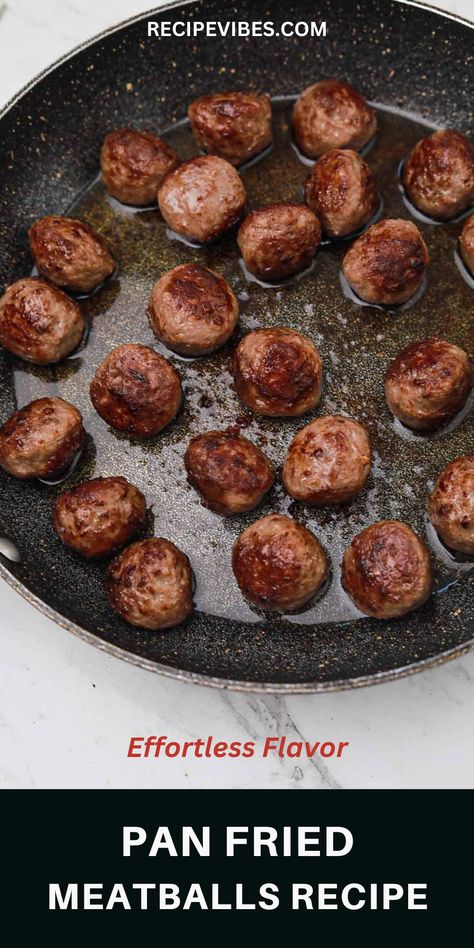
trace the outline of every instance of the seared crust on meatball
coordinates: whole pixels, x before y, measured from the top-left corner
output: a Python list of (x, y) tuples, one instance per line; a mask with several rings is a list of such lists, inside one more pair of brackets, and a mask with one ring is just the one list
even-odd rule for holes
[(102, 180), (108, 192), (122, 203), (131, 205), (144, 206), (155, 202), (158, 189), (167, 174), (182, 162), (175, 150), (159, 137), (148, 131), (139, 131), (128, 128), (119, 128), (108, 133), (104, 140), (101, 152), (101, 162)]
[(91, 227), (83, 221), (57, 216), (47, 216), (36, 221), (29, 229), (29, 237), (31, 252), (39, 272), (51, 282), (58, 286), (77, 292), (90, 292), (114, 272), (116, 265), (104, 239)]
[(239, 398), (251, 409), (259, 414), (269, 416), (298, 416), (314, 408), (320, 401), (322, 386), (322, 361), (318, 350), (311, 340), (294, 330), (284, 327), (257, 330), (249, 333), (241, 340), (235, 352), (233, 366), (234, 381)]
[(56, 287), (40, 279), (24, 278), (9, 286), (0, 300), (0, 342), (7, 350), (24, 359), (40, 365), (58, 362), (78, 347), (86, 327), (79, 304)]
[(246, 200), (246, 192), (239, 174), (231, 164), (223, 159), (212, 155), (194, 157), (166, 176), (158, 192), (158, 201), (161, 214), (170, 228), (180, 235), (201, 243), (212, 241), (237, 224), (244, 212)]
[(448, 464), (441, 473), (429, 498), (428, 513), (432, 524), (446, 545), (452, 549), (470, 556), (474, 556), (474, 455), (457, 458)]
[(386, 305), (399, 305), (412, 297), (421, 284), (429, 258), (428, 250), (418, 229), (414, 223), (401, 219), (381, 220), (373, 225), (363, 234), (354, 241), (343, 260), (343, 273), (352, 288), (359, 297), (368, 302)]
[(154, 334), (172, 350), (186, 356), (197, 356), (211, 353), (225, 344), (232, 334), (238, 321), (239, 308), (237, 300), (227, 281), (220, 275), (202, 265), (189, 263), (178, 266), (164, 274), (153, 287), (148, 311), (150, 324)]
[(472, 388), (473, 382), (472, 368), (467, 354), (458, 346), (437, 338), (429, 338), (410, 345), (393, 360), (387, 372), (385, 382), (385, 392), (388, 405), (393, 414), (406, 425), (417, 430), (433, 430), (447, 423), (463, 406)]
[(311, 532), (291, 518), (277, 514), (272, 514), (259, 520), (244, 530), (234, 545), (232, 555), (232, 567), (240, 589), (246, 598), (261, 608), (270, 611), (287, 612), (299, 609), (311, 599), (326, 581), (329, 570), (328, 559), (318, 540)]
[(0, 466), (15, 477), (24, 479), (46, 477), (60, 473), (66, 469), (83, 445), (85, 437), (81, 413), (73, 405), (59, 397), (45, 397), (33, 401), (13, 414), (0, 429)]
[(272, 281), (288, 277), (303, 270), (309, 266), (321, 241), (321, 228), (318, 220), (310, 209), (301, 204), (278, 202), (252, 211), (245, 219), (239, 228), (237, 240), (247, 269), (253, 274), (263, 280)]
[(367, 431), (358, 421), (342, 416), (325, 416), (312, 421), (297, 433), (290, 446), (283, 466), (282, 479), (287, 492), (294, 498), (312, 504), (340, 504), (349, 500), (362, 490), (369, 474), (371, 463), (371, 447)]
[(97, 558), (113, 551), (126, 543), (136, 532), (144, 520), (146, 512), (145, 498), (139, 489), (120, 476), (111, 476), (92, 479), (64, 492), (54, 501), (52, 510), (54, 527), (59, 537), (64, 544), (87, 558)]
[(139, 489), (120, 476), (98, 477), (62, 493), (53, 504), (53, 520), (55, 529), (63, 543), (82, 555), (88, 557), (99, 557), (116, 549), (128, 541), (143, 522), (146, 512), (145, 498)]
[(177, 372), (165, 358), (147, 346), (136, 344), (125, 344), (111, 351), (98, 368), (90, 386), (90, 398), (99, 415), (112, 427), (140, 438), (147, 438), (157, 434), (174, 418), (180, 407), (182, 398), (180, 378)]
[(371, 525), (354, 538), (344, 555), (342, 573), (343, 587), (359, 609), (367, 615), (382, 619), (388, 619), (401, 616), (421, 606), (430, 594), (432, 586), (432, 573), (430, 555), (426, 546), (417, 536), (409, 526), (399, 521), (385, 520)]
[(272, 143), (272, 130), (271, 123), (272, 115), (270, 95), (260, 95), (249, 92), (239, 92), (233, 91), (204, 96), (192, 102), (188, 109), (188, 114), (196, 143), (200, 149), (208, 153), (220, 156), (236, 166), (251, 159)]
[(459, 247), (462, 258), (467, 267), (474, 277), (474, 213), (465, 222), (459, 240)]
[(261, 450), (246, 438), (229, 432), (210, 431), (192, 438), (187, 448), (184, 459), (189, 482), (200, 494), (206, 507), (220, 514), (227, 515), (249, 511), (257, 507), (274, 482), (274, 471), (270, 462)]
[(409, 197), (419, 210), (430, 217), (447, 220), (461, 213), (474, 203), (474, 149), (468, 138), (457, 130), (445, 129), (438, 131), (417, 143), (403, 167), (403, 183)]
[(333, 149), (320, 158), (312, 168), (305, 182), (305, 195), (307, 204), (317, 216), (326, 235), (333, 237), (342, 237), (353, 233), (364, 227), (373, 216), (378, 206), (379, 202), (375, 178), (367, 163), (355, 150)]
[(305, 89), (295, 104), (293, 110), (293, 129), (297, 145), (307, 157), (316, 158), (334, 148), (348, 148), (360, 150), (375, 136), (377, 125), (376, 114), (364, 98), (350, 84), (336, 80), (323, 80)]
[(171, 542), (162, 538), (151, 538), (132, 544), (114, 559), (108, 568), (106, 576), (106, 584), (110, 605), (124, 620), (133, 625), (154, 631), (173, 627), (183, 622), (193, 612), (193, 576), (188, 557)]

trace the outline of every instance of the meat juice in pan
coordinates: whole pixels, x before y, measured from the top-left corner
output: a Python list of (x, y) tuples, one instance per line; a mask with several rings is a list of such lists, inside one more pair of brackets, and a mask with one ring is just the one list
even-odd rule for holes
[[(434, 563), (435, 593), (454, 583), (474, 564), (444, 549), (426, 519), (427, 499), (437, 473), (453, 458), (473, 452), (471, 397), (462, 412), (445, 428), (431, 435), (417, 435), (394, 420), (385, 403), (383, 382), (388, 363), (410, 342), (437, 335), (463, 347), (471, 356), (474, 350), (474, 293), (456, 263), (456, 244), (462, 225), (460, 221), (441, 225), (416, 220), (429, 249), (431, 263), (423, 293), (410, 305), (388, 309), (361, 304), (341, 291), (340, 266), (351, 239), (323, 242), (309, 271), (277, 286), (265, 286), (245, 273), (233, 231), (209, 246), (196, 247), (170, 233), (156, 208), (129, 208), (111, 198), (97, 179), (66, 212), (83, 219), (102, 233), (119, 263), (118, 275), (81, 304), (91, 327), (87, 345), (59, 365), (42, 368), (13, 359), (18, 405), (46, 394), (59, 395), (79, 407), (90, 436), (83, 458), (68, 480), (68, 486), (97, 475), (122, 474), (143, 491), (151, 508), (154, 533), (172, 540), (189, 555), (197, 579), (196, 608), (205, 613), (255, 623), (262, 617), (244, 601), (231, 571), (231, 548), (239, 533), (253, 521), (273, 511), (290, 515), (314, 532), (330, 557), (332, 577), (315, 601), (298, 614), (267, 618), (268, 622), (308, 625), (354, 620), (359, 614), (340, 587), (340, 565), (345, 548), (356, 533), (380, 518), (402, 519), (428, 540)], [(371, 434), (374, 462), (364, 491), (345, 507), (312, 507), (292, 500), (283, 490), (280, 478), (257, 511), (224, 519), (202, 506), (198, 495), (187, 483), (183, 458), (190, 436), (212, 429), (237, 429), (263, 449), (280, 473), (286, 451), (297, 430), (321, 414), (348, 414), (363, 423)], [(236, 397), (231, 372), (231, 355), (240, 336), (250, 329), (288, 325), (308, 335), (320, 349), (325, 368), (322, 400), (318, 409), (298, 419), (269, 419), (250, 414)], [(89, 384), (98, 365), (112, 348), (129, 341), (153, 346), (174, 364), (183, 381), (184, 405), (177, 419), (156, 438), (137, 442), (108, 428), (95, 412), (89, 398)], [(149, 327), (146, 312), (152, 286), (165, 271), (185, 262), (199, 262), (224, 275), (240, 301), (239, 328), (223, 350), (201, 359), (183, 359), (157, 343)], [(275, 201), (301, 201), (308, 167), (291, 141), (290, 116), (293, 99), (274, 100), (274, 146), (262, 156), (240, 169), (247, 191), (249, 209)], [(399, 167), (415, 143), (432, 129), (398, 112), (378, 108), (378, 137), (363, 152), (377, 179), (383, 203), (377, 216), (412, 218), (400, 186)], [(162, 135), (184, 160), (198, 153), (187, 120)]]

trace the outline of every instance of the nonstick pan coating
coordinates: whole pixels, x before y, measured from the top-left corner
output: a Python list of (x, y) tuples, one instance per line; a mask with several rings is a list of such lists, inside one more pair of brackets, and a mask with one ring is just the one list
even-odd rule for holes
[[(14, 587), (62, 625), (101, 648), (155, 671), (203, 683), (248, 690), (313, 691), (355, 686), (407, 673), (456, 655), (472, 646), (474, 623), (474, 573), (466, 563), (453, 563), (428, 532), (437, 567), (437, 591), (426, 607), (402, 620), (382, 624), (356, 615), (338, 592), (338, 570), (342, 547), (370, 518), (397, 515), (425, 533), (426, 472), (436, 473), (452, 456), (473, 451), (472, 414), (466, 413), (451, 430), (427, 439), (405, 437), (386, 414), (381, 386), (385, 364), (406, 343), (432, 330), (474, 351), (474, 291), (457, 272), (453, 256), (459, 226), (420, 225), (433, 253), (433, 276), (421, 301), (401, 314), (358, 307), (344, 298), (337, 278), (343, 246), (323, 248), (311, 273), (284, 287), (266, 290), (244, 279), (233, 235), (202, 253), (168, 238), (156, 210), (125, 214), (94, 182), (103, 133), (118, 125), (146, 126), (161, 132), (183, 118), (190, 99), (223, 88), (257, 88), (275, 96), (276, 144), (271, 156), (243, 171), (252, 205), (276, 198), (295, 199), (306, 171), (286, 142), (290, 97), (321, 76), (345, 77), (382, 107), (380, 137), (368, 158), (381, 182), (386, 213), (410, 217), (397, 186), (396, 165), (426, 126), (447, 125), (472, 133), (473, 32), (466, 24), (397, 2), (335, 2), (316, 13), (313, 3), (272, 4), (272, 20), (327, 20), (327, 39), (146, 39), (146, 20), (175, 17), (163, 8), (99, 37), (32, 84), (0, 117), (2, 152), (0, 272), (5, 285), (32, 270), (25, 232), (34, 218), (71, 209), (101, 229), (124, 260), (118, 278), (84, 305), (93, 325), (87, 346), (56, 370), (29, 368), (2, 351), (0, 358), (0, 418), (5, 419), (17, 406), (46, 391), (64, 394), (84, 411), (90, 436), (86, 456), (64, 486), (96, 474), (125, 473), (145, 490), (151, 506), (147, 530), (177, 540), (198, 567), (197, 613), (185, 626), (162, 634), (143, 633), (121, 622), (108, 608), (103, 589), (103, 565), (82, 562), (59, 544), (50, 526), (50, 500), (63, 487), (19, 482), (0, 473), (0, 531), (17, 545), (23, 559), (17, 564), (1, 557), (0, 572)], [(149, 288), (163, 270), (187, 259), (200, 259), (227, 275), (242, 301), (242, 329), (287, 322), (307, 332), (319, 343), (329, 372), (321, 411), (351, 413), (369, 425), (379, 457), (366, 497), (334, 517), (291, 504), (278, 488), (258, 514), (223, 521), (203, 509), (182, 474), (184, 443), (191, 432), (237, 421), (279, 464), (298, 424), (251, 421), (237, 404), (229, 382), (229, 350), (202, 363), (173, 360), (184, 377), (187, 407), (174, 427), (149, 445), (137, 445), (110, 432), (88, 406), (87, 382), (106, 351), (124, 341), (153, 343), (144, 312)], [(286, 510), (315, 529), (333, 558), (333, 588), (306, 615), (268, 620), (250, 611), (232, 587), (226, 558), (233, 539), (247, 523), (272, 509)], [(183, 18), (218, 20), (269, 20), (267, 4), (239, 2), (235, 9), (217, 1), (183, 6)], [(188, 130), (181, 124), (169, 134), (184, 155), (193, 147)], [(394, 143), (390, 176), (384, 177), (390, 136)]]

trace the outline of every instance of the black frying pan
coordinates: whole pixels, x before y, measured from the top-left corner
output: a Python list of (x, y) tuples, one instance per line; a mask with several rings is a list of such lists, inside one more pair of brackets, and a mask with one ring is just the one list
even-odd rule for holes
[[(351, 687), (403, 675), (463, 653), (474, 644), (473, 574), (470, 563), (454, 560), (428, 528), (425, 499), (434, 474), (451, 458), (474, 449), (470, 408), (447, 430), (423, 439), (395, 427), (383, 400), (383, 375), (388, 361), (406, 342), (436, 332), (474, 352), (474, 291), (456, 267), (455, 248), (461, 224), (440, 226), (420, 222), (433, 262), (426, 292), (413, 308), (389, 313), (359, 306), (343, 296), (338, 277), (344, 245), (332, 244), (320, 250), (312, 273), (274, 290), (247, 281), (240, 266), (233, 234), (203, 251), (170, 239), (156, 209), (129, 213), (108, 198), (96, 180), (101, 139), (109, 128), (127, 124), (164, 131), (185, 157), (196, 152), (186, 124), (176, 125), (196, 95), (225, 88), (258, 88), (275, 96), (275, 150), (243, 172), (251, 206), (274, 199), (299, 199), (306, 169), (292, 148), (288, 127), (292, 96), (317, 79), (330, 76), (346, 78), (379, 105), (380, 134), (368, 157), (380, 182), (386, 216), (411, 216), (399, 188), (396, 166), (428, 126), (449, 125), (472, 133), (473, 33), (468, 24), (418, 7), (384, 0), (272, 3), (244, 0), (233, 9), (220, 0), (159, 10), (100, 36), (35, 80), (0, 116), (2, 151), (0, 274), (5, 285), (32, 270), (25, 232), (33, 220), (45, 214), (71, 211), (100, 228), (121, 262), (118, 278), (83, 304), (92, 326), (88, 345), (57, 368), (39, 369), (0, 353), (0, 410), (2, 421), (19, 405), (47, 392), (62, 394), (80, 407), (90, 436), (80, 465), (62, 485), (19, 482), (0, 473), (0, 530), (22, 555), (18, 563), (11, 558), (12, 547), (1, 541), (0, 575), (48, 616), (100, 648), (150, 670), (219, 687), (289, 692)], [(144, 314), (151, 284), (163, 271), (187, 259), (200, 259), (226, 274), (241, 299), (241, 333), (256, 326), (289, 323), (311, 335), (320, 345), (328, 371), (322, 411), (355, 414), (370, 427), (377, 460), (367, 491), (347, 509), (319, 512), (291, 503), (278, 486), (258, 514), (224, 521), (205, 510), (186, 483), (181, 456), (190, 433), (239, 421), (279, 465), (298, 423), (243, 418), (231, 385), (228, 363), (232, 347), (207, 360), (187, 362), (172, 357), (183, 377), (187, 405), (177, 422), (155, 441), (139, 444), (115, 434), (94, 414), (87, 395), (90, 377), (108, 349), (126, 340), (154, 344)], [(50, 504), (58, 491), (91, 475), (125, 473), (145, 491), (150, 505), (148, 531), (174, 539), (190, 556), (197, 576), (197, 612), (185, 626), (158, 635), (142, 632), (123, 623), (109, 609), (103, 588), (103, 564), (84, 562), (60, 545), (51, 528)], [(248, 521), (273, 509), (288, 512), (317, 532), (332, 558), (331, 586), (309, 610), (297, 616), (266, 619), (249, 610), (234, 583), (228, 562), (232, 542)], [(365, 524), (385, 516), (399, 516), (428, 538), (435, 563), (435, 594), (424, 608), (404, 619), (382, 624), (356, 614), (339, 588), (339, 565), (344, 547)], [(147, 39), (146, 19), (269, 20), (273, 21), (327, 21), (327, 38)]]

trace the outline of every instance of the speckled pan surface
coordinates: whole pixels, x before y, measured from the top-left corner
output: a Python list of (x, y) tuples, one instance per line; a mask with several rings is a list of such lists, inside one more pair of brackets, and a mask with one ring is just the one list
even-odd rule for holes
[[(107, 130), (122, 124), (164, 131), (183, 119), (188, 102), (198, 95), (227, 88), (268, 90), (274, 97), (275, 149), (242, 172), (252, 207), (273, 199), (299, 199), (307, 168), (292, 149), (288, 127), (291, 96), (320, 77), (346, 78), (379, 105), (380, 133), (366, 156), (378, 179), (386, 216), (412, 217), (400, 192), (396, 168), (427, 126), (450, 125), (472, 134), (473, 33), (469, 26), (413, 6), (379, 0), (333, 0), (316, 14), (313, 2), (270, 4), (273, 21), (327, 19), (327, 39), (146, 39), (146, 16), (103, 36), (63, 62), (26, 90), (0, 118), (2, 157), (0, 197), (0, 281), (5, 285), (31, 271), (26, 229), (40, 215), (71, 210), (104, 233), (121, 264), (117, 278), (82, 304), (92, 326), (86, 346), (57, 368), (39, 369), (0, 353), (0, 417), (3, 421), (19, 405), (48, 392), (67, 397), (82, 410), (89, 436), (86, 454), (65, 484), (21, 483), (0, 473), (0, 531), (15, 543), (23, 556), (19, 564), (0, 557), (0, 574), (57, 621), (101, 648), (153, 670), (202, 683), (253, 690), (312, 691), (358, 685), (412, 671), (460, 653), (474, 643), (474, 573), (469, 562), (454, 561), (426, 526), (426, 497), (436, 472), (450, 459), (474, 450), (471, 406), (443, 432), (426, 437), (412, 435), (394, 423), (383, 401), (383, 377), (387, 364), (399, 349), (418, 338), (437, 333), (474, 353), (474, 289), (461, 275), (454, 256), (461, 222), (440, 226), (419, 222), (433, 259), (427, 287), (415, 305), (397, 312), (359, 306), (343, 294), (338, 271), (347, 242), (336, 242), (320, 250), (311, 271), (284, 285), (269, 289), (245, 278), (233, 234), (203, 250), (170, 238), (156, 209), (128, 210), (109, 198), (96, 180), (101, 139)], [(93, 412), (88, 396), (89, 381), (106, 352), (125, 341), (155, 344), (144, 313), (152, 284), (166, 269), (188, 260), (201, 261), (223, 273), (241, 302), (240, 334), (258, 326), (289, 324), (307, 333), (319, 345), (326, 367), (324, 397), (318, 413), (349, 413), (367, 424), (373, 440), (375, 463), (365, 492), (347, 508), (316, 510), (290, 501), (278, 483), (257, 513), (224, 520), (204, 509), (187, 483), (182, 460), (189, 435), (212, 428), (238, 425), (267, 452), (279, 469), (293, 433), (315, 413), (298, 422), (252, 418), (236, 401), (229, 369), (234, 340), (219, 354), (200, 360), (170, 359), (182, 375), (186, 404), (176, 423), (151, 442), (138, 443), (111, 431)], [(57, 492), (92, 475), (123, 473), (143, 490), (150, 506), (147, 531), (173, 540), (189, 555), (197, 577), (196, 614), (185, 626), (159, 634), (145, 633), (126, 625), (110, 611), (103, 589), (103, 564), (83, 562), (59, 543), (51, 529), (50, 504)], [(331, 557), (331, 584), (311, 607), (298, 615), (266, 619), (249, 608), (238, 591), (229, 566), (232, 541), (249, 522), (273, 510), (288, 512), (315, 531)], [(436, 593), (422, 610), (404, 619), (384, 624), (358, 616), (339, 588), (339, 567), (345, 545), (365, 525), (385, 516), (402, 518), (428, 539), (435, 563)], [(176, 17), (216, 20), (269, 20), (269, 4), (244, 0), (235, 7), (213, 0), (155, 12), (152, 19)], [(183, 122), (165, 135), (184, 157), (196, 153), (188, 128)]]

